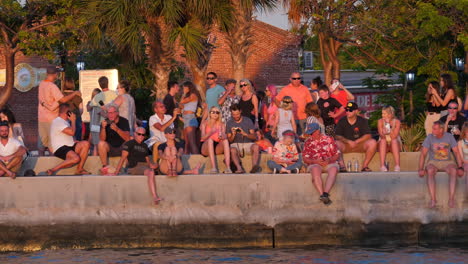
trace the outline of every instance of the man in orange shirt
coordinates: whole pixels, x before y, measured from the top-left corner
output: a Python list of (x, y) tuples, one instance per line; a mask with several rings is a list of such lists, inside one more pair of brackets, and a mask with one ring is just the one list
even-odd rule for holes
[(294, 116), (298, 129), (297, 134), (300, 135), (304, 132), (307, 116), (305, 112), (305, 108), (306, 104), (313, 101), (312, 97), (307, 87), (301, 84), (301, 76), (299, 72), (294, 72), (291, 74), (290, 81), (291, 83), (281, 89), (280, 93), (275, 97), (275, 103), (280, 107), (280, 103), (284, 96), (290, 96), (293, 101), (293, 110)]
[(38, 147), (40, 155), (44, 155), (45, 148), (49, 147), (50, 140), (49, 137), (50, 131), (50, 127), (52, 122), (58, 115), (58, 108), (61, 103), (65, 103), (72, 99), (75, 96), (81, 96), (81, 92), (77, 91), (73, 92), (66, 96), (63, 95), (58, 87), (54, 83), (57, 79), (58, 75), (58, 71), (56, 67), (47, 67), (47, 75), (46, 79), (40, 82), (38, 89), (38, 130), (39, 134)]

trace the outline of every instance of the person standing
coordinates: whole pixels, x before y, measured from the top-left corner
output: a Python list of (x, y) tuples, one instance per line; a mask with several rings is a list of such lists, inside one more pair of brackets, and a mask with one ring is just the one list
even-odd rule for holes
[[(83, 123), (82, 121), (83, 105), (83, 101), (81, 97), (82, 96), (74, 96), (68, 103), (70, 107), (70, 111), (75, 114), (76, 118), (76, 129), (74, 137), (75, 137), (75, 140), (80, 141), (82, 140)], [(64, 88), (63, 92), (65, 96), (69, 95), (75, 92), (75, 84), (73, 79), (69, 78), (65, 78)]]
[[(345, 87), (338, 79), (333, 79), (332, 84), (330, 88), (330, 97), (334, 98), (335, 99), (343, 106), (348, 105), (346, 104), (350, 101), (354, 101), (355, 98), (353, 94), (347, 89)], [(342, 117), (346, 116), (344, 112), (334, 118), (335, 120), (335, 125)]]
[(432, 88), (430, 93), (432, 94), (435, 101), (438, 104), (444, 109), (447, 107), (450, 102), (457, 102), (457, 95), (455, 89), (455, 88), (452, 77), (450, 74), (442, 74), (440, 78), (440, 90), (441, 88), (440, 94), (434, 89), (436, 88)]
[(451, 133), (454, 137), (456, 141), (460, 138), (461, 130), (466, 120), (466, 117), (461, 114), (458, 109), (459, 109), (458, 103), (454, 101), (453, 101), (448, 104), (447, 111), (448, 109), (448, 115), (446, 115), (440, 118), (440, 121), (444, 123), (444, 127), (446, 128), (445, 132)]
[(288, 130), (292, 130), (295, 134), (297, 130), (292, 109), (293, 102), (290, 96), (285, 96), (282, 101), (281, 106), (278, 110), (276, 117), (275, 124), (273, 128), (273, 134), (277, 134), (276, 135), (279, 140), (283, 140), (282, 139), (283, 132), (284, 132)]
[(277, 89), (275, 85), (270, 84), (266, 87), (265, 94), (264, 105), (263, 103), (262, 109), (263, 117), (265, 121), (265, 137), (269, 139), (270, 141), (273, 140), (271, 133), (276, 121), (276, 116), (278, 109), (278, 107), (275, 102), (275, 98), (277, 95)]
[(465, 122), (465, 123), (462, 128), (462, 133), (461, 131), (460, 139), (458, 142), (458, 146), (459, 152), (463, 161), (464, 168), (465, 182), (465, 192), (468, 196), (468, 122)]
[(168, 92), (164, 98), (163, 100), (163, 104), (164, 104), (166, 109), (166, 113), (172, 116), (174, 116), (174, 109), (177, 108), (177, 103), (175, 97), (179, 92), (180, 88), (178, 83), (174, 81), (170, 81), (169, 83), (168, 81)]
[[(448, 205), (452, 209), (455, 205), (456, 176), (464, 176), (464, 168), (462, 159), (456, 142), (453, 136), (445, 131), (444, 123), (437, 121), (433, 125), (432, 134), (427, 136), (422, 145), (421, 154), (419, 160), (419, 166), (418, 173), (421, 178), (427, 175), (427, 183), (429, 194), (431, 198), (430, 206), (431, 208), (435, 207), (437, 203), (436, 196), (436, 189), (435, 176), (438, 171), (445, 171), (449, 176), (449, 200)], [(454, 155), (456, 160), (454, 162), (451, 157), (451, 151)], [(427, 161), (426, 158), (429, 153)]]
[(235, 104), (239, 104), (240, 96), (236, 95), (235, 87), (237, 82), (233, 79), (228, 79), (226, 82), (225, 87), (226, 91), (219, 96), (218, 103), (221, 107), (222, 117), (222, 121), (223, 121), (225, 125), (231, 118), (231, 114), (230, 107)]
[(244, 116), (251, 119), (254, 123), (256, 128), (258, 128), (258, 113), (259, 115), (258, 106), (259, 102), (258, 98), (254, 93), (253, 87), (251, 83), (248, 79), (243, 79), (239, 81), (239, 86), (242, 92), (241, 98), (238, 105), (239, 105), (241, 112), (242, 116)]
[[(118, 83), (117, 90), (118, 95), (110, 104), (118, 105), (119, 111), (119, 115), (124, 118), (128, 120), (130, 128), (130, 135), (133, 135), (136, 124), (136, 115), (135, 111), (136, 111), (134, 98), (129, 94), (130, 88), (130, 84), (127, 80), (123, 80)], [(107, 112), (107, 105), (102, 108)]]
[[(91, 101), (90, 106), (93, 107), (102, 107), (109, 104), (117, 97), (117, 93), (116, 92), (109, 89), (109, 81), (107, 77), (103, 76), (98, 79), (98, 82), (101, 89), (101, 93), (97, 94)], [(105, 119), (107, 115), (104, 111), (101, 111), (100, 114), (101, 115), (100, 122), (101, 122)]]
[(335, 118), (345, 112), (345, 108), (335, 99), (330, 97), (330, 93), (328, 88), (325, 84), (319, 87), (319, 94), (320, 98), (317, 102), (323, 122), (325, 129), (325, 134), (334, 137), (335, 135)]
[(427, 91), (425, 96), (426, 102), (426, 117), (424, 125), (426, 133), (426, 136), (430, 134), (432, 134), (432, 128), (433, 122), (434, 122), (440, 119), (440, 113), (443, 109), (440, 104), (436, 99), (434, 94), (436, 93), (439, 94), (440, 87), (438, 82), (437, 81), (433, 81), (428, 84)]
[(52, 121), (50, 132), (51, 144), (51, 148), (55, 156), (63, 160), (64, 161), (52, 168), (47, 170), (47, 175), (52, 175), (61, 169), (70, 167), (77, 165), (75, 175), (80, 175), (91, 174), (83, 168), (88, 156), (90, 145), (88, 141), (81, 141), (75, 142), (73, 137), (75, 133), (76, 125), (76, 118), (75, 114), (71, 112), (68, 104), (61, 104), (59, 107), (59, 116)]
[[(309, 135), (306, 140), (304, 146), (304, 150), (302, 154), (304, 163), (307, 167), (307, 171), (311, 173), (313, 184), (320, 195), (319, 199), (326, 205), (330, 205), (332, 202), (329, 197), (329, 194), (335, 182), (339, 167), (337, 160), (339, 159), (340, 153), (339, 149), (333, 138), (325, 135), (320, 132), (320, 126), (316, 123), (311, 123), (307, 128), (304, 134)], [(324, 186), (322, 179), (322, 172), (327, 172), (328, 175)]]
[(205, 112), (206, 116), (203, 117), (206, 118), (208, 114), (208, 110), (212, 108), (214, 106), (218, 108), (219, 110), (220, 106), (218, 102), (219, 97), (225, 90), (221, 85), (217, 84), (217, 74), (214, 72), (209, 72), (207, 75), (206, 79), (207, 85), (206, 96), (206, 100), (207, 108)]
[(183, 83), (183, 95), (181, 99), (180, 104), (183, 108), (182, 116), (184, 124), (185, 148), (185, 154), (200, 154), (199, 145), (197, 141), (197, 131), (199, 124), (196, 116), (196, 112), (198, 105), (201, 100), (199, 93), (195, 86), (192, 82), (188, 81)]
[(64, 97), (60, 90), (54, 82), (58, 79), (58, 71), (56, 67), (48, 67), (46, 71), (47, 75), (46, 79), (40, 82), (38, 89), (38, 129), (39, 137), (38, 144), (39, 154), (44, 156), (45, 148), (50, 148), (50, 127), (52, 122), (58, 115), (59, 104), (66, 103), (76, 96), (81, 97), (81, 94), (78, 90)]
[(275, 101), (276, 105), (279, 107), (282, 100), (284, 96), (290, 96), (294, 102), (293, 109), (295, 121), (298, 128), (297, 131), (299, 135), (302, 134), (305, 128), (306, 120), (307, 116), (305, 112), (305, 108), (306, 104), (313, 101), (312, 97), (307, 87), (301, 84), (301, 76), (299, 72), (294, 72), (291, 74), (290, 81), (291, 83), (281, 89), (280, 93), (276, 96)]

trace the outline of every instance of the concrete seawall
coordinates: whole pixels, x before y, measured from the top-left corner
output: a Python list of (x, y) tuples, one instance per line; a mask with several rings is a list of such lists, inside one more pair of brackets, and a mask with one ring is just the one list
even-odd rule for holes
[(434, 210), (427, 207), (429, 200), (424, 179), (418, 177), (416, 173), (402, 173), (341, 173), (331, 194), (333, 204), (327, 207), (319, 201), (308, 174), (286, 175), (257, 174), (253, 175), (189, 175), (172, 178), (157, 176), (157, 190), (164, 201), (158, 206), (151, 205), (151, 197), (144, 176), (71, 176), (7, 178), (0, 178), (0, 250), (34, 250), (48, 248), (144, 247), (293, 247), (319, 244), (342, 245), (421, 244), (449, 243), (468, 243), (468, 197), (464, 178), (458, 179), (456, 208), (447, 208), (448, 177), (444, 172), (437, 175), (437, 194), (439, 205)]

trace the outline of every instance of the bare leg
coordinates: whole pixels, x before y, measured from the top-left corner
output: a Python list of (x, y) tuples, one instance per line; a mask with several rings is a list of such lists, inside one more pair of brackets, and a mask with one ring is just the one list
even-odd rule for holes
[(398, 166), (400, 166), (400, 142), (398, 140), (394, 139), (391, 142), (391, 149), (394, 159), (395, 163), (395, 167)]
[(378, 142), (379, 147), (379, 151), (380, 163), (381, 168), (383, 168), (385, 165), (385, 159), (387, 152), (387, 143), (385, 139), (380, 139), (379, 144)]
[(338, 161), (340, 168), (345, 168), (344, 157), (345, 150), (345, 146), (342, 142), (337, 140), (336, 142), (337, 146), (340, 151), (340, 155)]
[(253, 144), (251, 147), (252, 159), (252, 167), (253, 167), (259, 164), (260, 152), (260, 148), (257, 144)]
[(206, 143), (208, 146), (209, 157), (211, 162), (212, 170), (215, 169), (216, 169), (216, 157), (215, 152), (213, 139), (209, 138)]
[(230, 152), (229, 143), (227, 139), (224, 139), (223, 141), (222, 139), (216, 147), (215, 152), (217, 155), (224, 154), (224, 160), (226, 168), (226, 169), (230, 168)]
[(188, 154), (199, 154), (198, 143), (197, 145), (196, 134), (196, 128), (194, 127), (187, 127), (186, 130), (187, 136), (187, 140), (189, 140), (185, 143), (189, 145), (189, 153), (185, 153)]
[(107, 158), (108, 153), (110, 150), (109, 144), (108, 143), (104, 141), (100, 141), (97, 146), (98, 146), (98, 152), (101, 162), (103, 166), (103, 167), (108, 165)]
[(77, 168), (77, 172), (79, 173), (83, 172), (83, 167), (88, 157), (89, 149), (90, 145), (88, 141), (81, 141), (77, 143), (76, 148), (76, 152), (80, 157), (80, 161), (78, 164)]
[(430, 206), (431, 208), (435, 207), (437, 203), (436, 198), (435, 187), (436, 189), (435, 182), (435, 176), (437, 172), (437, 168), (432, 165), (428, 165), (426, 168), (427, 176), (427, 184), (430, 196), (431, 196), (431, 201)]
[(156, 206), (160, 201), (161, 200), (158, 196), (156, 192), (155, 178), (154, 171), (153, 169), (146, 169), (144, 173), (147, 177), (148, 181), (148, 185), (153, 198), (153, 202), (154, 202)]
[(311, 170), (312, 181), (315, 187), (319, 194), (320, 195), (322, 195), (324, 191), (323, 190), (323, 183), (321, 175), (322, 173), (322, 167), (320, 166), (313, 166)]
[(336, 176), (338, 172), (338, 170), (336, 167), (332, 167), (328, 169), (328, 175), (326, 180), (324, 192), (329, 193), (331, 190), (336, 180)]
[(455, 166), (453, 165), (449, 165), (446, 169), (446, 171), (449, 176), (449, 200), (448, 204), (450, 208), (453, 208), (455, 205), (455, 194), (456, 186), (457, 174), (457, 170)]
[(371, 140), (366, 141), (364, 145), (365, 155), (365, 159), (363, 163), (363, 168), (368, 167), (368, 165), (375, 154), (375, 153), (377, 149), (377, 142), (373, 139), (369, 139)]
[(66, 155), (66, 160), (54, 167), (54, 168), (47, 170), (47, 174), (51, 175), (57, 171), (61, 169), (71, 167), (79, 163), (81, 159), (80, 158), (77, 153), (73, 151), (69, 151)]
[(243, 170), (240, 164), (240, 160), (237, 148), (230, 148), (231, 157), (237, 169), (237, 172), (243, 171)]

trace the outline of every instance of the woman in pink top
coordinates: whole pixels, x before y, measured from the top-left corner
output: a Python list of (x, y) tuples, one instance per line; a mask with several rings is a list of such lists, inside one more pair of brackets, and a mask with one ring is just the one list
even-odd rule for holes
[(274, 103), (275, 98), (277, 94), (277, 89), (275, 85), (274, 85), (269, 84), (266, 88), (265, 93), (265, 101), (266, 101), (263, 105), (262, 110), (263, 116), (266, 123), (265, 128), (265, 133), (271, 133), (271, 131), (275, 124), (275, 115), (278, 110), (278, 106)]
[[(335, 99), (344, 107), (346, 106), (349, 101), (354, 101), (355, 98), (353, 94), (342, 85), (338, 79), (333, 79), (332, 84), (330, 87), (330, 97), (334, 98)], [(339, 120), (346, 115), (346, 112), (343, 113), (335, 118), (335, 123), (338, 123)]]
[(202, 122), (200, 127), (201, 133), (201, 140), (203, 143), (201, 150), (201, 154), (205, 156), (209, 156), (212, 166), (211, 173), (218, 173), (218, 170), (216, 166), (216, 154), (222, 154), (224, 153), (226, 169), (225, 168), (224, 173), (233, 173), (230, 169), (230, 154), (229, 143), (226, 136), (225, 128), (225, 124), (221, 120), (221, 113), (219, 108), (215, 106), (212, 106), (209, 113), (209, 118)]

